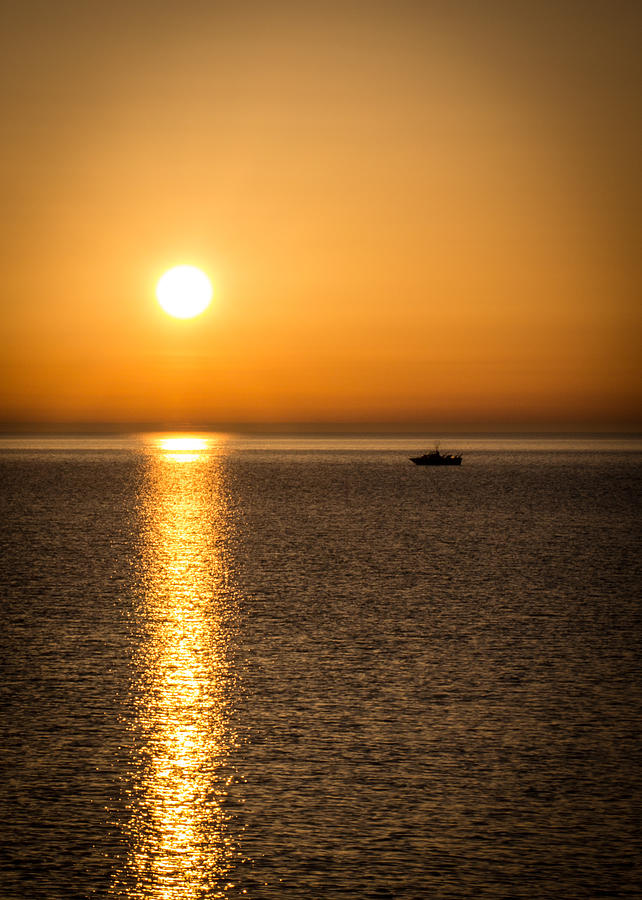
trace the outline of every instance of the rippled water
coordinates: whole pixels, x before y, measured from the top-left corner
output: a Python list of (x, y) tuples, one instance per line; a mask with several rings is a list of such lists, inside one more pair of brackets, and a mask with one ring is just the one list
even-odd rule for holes
[(0, 898), (17, 898), (335, 898), (567, 898), (632, 897), (642, 895), (638, 829), (642, 796), (640, 544), (642, 446), (634, 441), (473, 440), (459, 443), (465, 454), (461, 469), (419, 469), (407, 457), (424, 447), (401, 439), (242, 439), (204, 435), (190, 445), (158, 438), (16, 440), (0, 442), (1, 760)]

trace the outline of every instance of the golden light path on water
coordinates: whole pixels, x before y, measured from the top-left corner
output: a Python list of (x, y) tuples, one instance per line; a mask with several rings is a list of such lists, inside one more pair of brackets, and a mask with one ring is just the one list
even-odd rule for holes
[(226, 723), (228, 691), (227, 643), (225, 573), (222, 557), (223, 501), (216, 449), (211, 440), (196, 438), (159, 438), (149, 458), (148, 480), (142, 503), (144, 616), (147, 635), (141, 648), (137, 720), (138, 738), (137, 781), (133, 789), (129, 842), (128, 880), (132, 896), (153, 900), (168, 900), (223, 896), (231, 852), (222, 806), (225, 788), (221, 772), (231, 740)]

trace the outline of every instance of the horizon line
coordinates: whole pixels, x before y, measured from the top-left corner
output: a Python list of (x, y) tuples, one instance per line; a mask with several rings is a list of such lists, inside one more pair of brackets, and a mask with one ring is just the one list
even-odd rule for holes
[(642, 424), (634, 423), (574, 422), (484, 422), (350, 422), (307, 421), (299, 422), (183, 422), (169, 421), (141, 422), (94, 422), (72, 421), (46, 422), (0, 422), (0, 436), (54, 434), (104, 435), (169, 432), (193, 432), (253, 434), (349, 435), (364, 434), (376, 435), (431, 434), (461, 435), (472, 434), (504, 434), (525, 435), (529, 434), (586, 435), (596, 434), (631, 435), (642, 435)]

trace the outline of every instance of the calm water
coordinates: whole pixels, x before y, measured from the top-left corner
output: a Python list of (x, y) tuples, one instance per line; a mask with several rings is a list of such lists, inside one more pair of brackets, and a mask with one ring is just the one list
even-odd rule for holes
[(0, 516), (1, 666), (0, 898), (18, 898), (249, 898), (612, 898), (642, 895), (642, 871), (638, 840), (642, 795), (641, 552), (642, 443), (623, 440), (458, 440), (451, 447), (465, 450), (461, 469), (419, 469), (407, 460), (423, 442), (392, 439), (241, 439), (212, 435), (186, 446), (157, 438), (0, 440)]

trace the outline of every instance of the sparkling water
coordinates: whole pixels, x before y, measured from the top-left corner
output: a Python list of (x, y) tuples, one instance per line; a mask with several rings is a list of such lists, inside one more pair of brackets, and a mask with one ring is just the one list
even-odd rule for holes
[(0, 898), (109, 898), (172, 900), (192, 898), (559, 898), (636, 897), (642, 893), (638, 829), (642, 796), (640, 544), (642, 445), (633, 439), (459, 438), (442, 449), (464, 451), (461, 468), (417, 468), (408, 458), (431, 447), (418, 438), (244, 438), (202, 434), (195, 440), (143, 437), (4, 439), (0, 441), (1, 741)]

